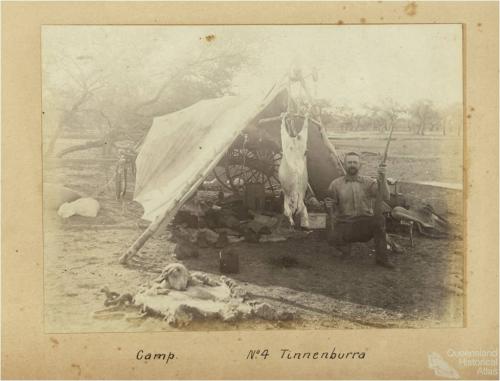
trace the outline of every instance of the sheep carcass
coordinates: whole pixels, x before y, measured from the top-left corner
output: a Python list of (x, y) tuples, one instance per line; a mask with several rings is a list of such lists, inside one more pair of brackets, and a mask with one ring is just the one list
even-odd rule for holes
[[(302, 227), (308, 227), (309, 225), (307, 209), (304, 203), (304, 199), (307, 188), (308, 180), (306, 157), (308, 130), (308, 119), (306, 115), (301, 131), (297, 132), (294, 125), (287, 126), (286, 116), (282, 119), (281, 130), (281, 140), (283, 153), (279, 170), (279, 178), (284, 194), (284, 215), (289, 219), (291, 226), (294, 226), (293, 216), (297, 213), (300, 217), (300, 223)], [(290, 122), (293, 122), (293, 118)]]

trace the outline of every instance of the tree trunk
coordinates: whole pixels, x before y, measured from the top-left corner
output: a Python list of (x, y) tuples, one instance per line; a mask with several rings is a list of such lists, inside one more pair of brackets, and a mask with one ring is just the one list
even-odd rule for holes
[(93, 148), (102, 147), (106, 145), (106, 140), (102, 139), (103, 140), (91, 141), (90, 141), (81, 145), (78, 145), (67, 148), (58, 153), (57, 157), (60, 158), (64, 156), (69, 153)]
[(57, 129), (53, 136), (52, 136), (47, 149), (46, 155), (51, 155), (54, 149), (57, 140), (62, 131), (64, 126), (68, 120), (70, 115), (74, 115), (74, 113), (78, 111), (82, 104), (84, 104), (90, 95), (89, 90), (85, 90), (77, 101), (73, 105), (70, 111), (64, 111), (62, 115)]
[(416, 134), (419, 135), (423, 135), (423, 131), (424, 127), (423, 127), (424, 125), (422, 121), (421, 120), (416, 130)]

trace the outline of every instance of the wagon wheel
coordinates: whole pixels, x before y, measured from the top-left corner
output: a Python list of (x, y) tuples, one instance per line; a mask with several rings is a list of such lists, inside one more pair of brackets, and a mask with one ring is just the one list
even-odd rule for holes
[(214, 176), (225, 188), (240, 195), (244, 189), (245, 184), (257, 183), (264, 184), (266, 190), (275, 196), (279, 195), (280, 189), (280, 184), (278, 178), (278, 170), (282, 155), (281, 152), (277, 152), (267, 149), (261, 149), (233, 148), (228, 151), (224, 158), (214, 170)]

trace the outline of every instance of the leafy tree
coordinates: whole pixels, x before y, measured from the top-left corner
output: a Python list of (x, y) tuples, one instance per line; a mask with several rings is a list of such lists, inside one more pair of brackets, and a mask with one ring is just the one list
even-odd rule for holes
[(439, 114), (432, 101), (428, 100), (419, 100), (414, 102), (410, 108), (410, 112), (412, 116), (416, 123), (416, 128), (414, 131), (415, 134), (420, 135), (424, 135), (425, 130), (436, 130), (440, 123), (440, 118)]
[(384, 118), (386, 122), (383, 126), (386, 131), (391, 129), (400, 117), (404, 115), (405, 111), (405, 108), (395, 101), (391, 99), (386, 99), (380, 107), (380, 115)]
[(387, 121), (383, 110), (380, 105), (372, 104), (364, 104), (363, 107), (367, 116), (371, 122), (371, 128), (373, 131), (377, 131), (381, 132), (387, 130)]
[[(221, 42), (201, 40), (189, 46), (180, 46), (165, 38), (153, 38), (131, 48), (126, 40), (117, 35), (109, 36), (103, 30), (102, 35), (96, 34), (104, 42), (69, 46), (59, 41), (48, 40), (44, 47), (43, 71), (44, 79), (44, 113), (48, 114), (46, 120), (52, 120), (52, 126), (47, 126), (51, 138), (45, 153), (51, 155), (56, 141), (63, 131), (74, 129), (79, 132), (97, 130), (99, 139), (61, 151), (59, 156), (82, 149), (112, 146), (115, 141), (125, 139), (140, 143), (152, 124), (154, 118), (186, 107), (202, 99), (218, 97), (232, 93), (232, 80), (239, 71), (251, 63), (253, 44), (244, 44), (236, 38), (229, 38)], [(175, 51), (170, 48), (174, 43)]]

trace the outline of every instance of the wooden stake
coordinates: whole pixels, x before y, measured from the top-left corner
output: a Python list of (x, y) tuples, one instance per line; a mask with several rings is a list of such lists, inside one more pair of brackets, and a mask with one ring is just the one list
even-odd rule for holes
[[(181, 194), (183, 196), (179, 199), (174, 201), (175, 208), (167, 209), (164, 213), (156, 218), (150, 225), (136, 240), (120, 258), (119, 261), (122, 264), (126, 264), (142, 247), (146, 243), (148, 239), (152, 237), (159, 228), (167, 223), (177, 212), (180, 208), (192, 195), (207, 176), (218, 164), (227, 150), (225, 146), (214, 158), (209, 166), (198, 175), (195, 177), (195, 181), (190, 182), (186, 187)], [(262, 112), (268, 104), (263, 102), (257, 107), (252, 117), (248, 118), (243, 124), (246, 128), (258, 114)], [(237, 131), (232, 135), (231, 144), (237, 137), (241, 131)]]
[(159, 217), (152, 223), (150, 225), (139, 237), (125, 253), (120, 257), (119, 262), (121, 264), (126, 264), (130, 258), (132, 258), (142, 247), (149, 238), (156, 232), (163, 221), (167, 215), (166, 214), (162, 217)]
[[(194, 177), (194, 181), (189, 182), (186, 187), (182, 190), (180, 198), (174, 200), (173, 205), (176, 205), (172, 209), (168, 209), (161, 215), (156, 218), (150, 225), (137, 239), (119, 259), (120, 264), (126, 264), (142, 247), (156, 232), (160, 227), (166, 225), (175, 215), (185, 202), (190, 199), (195, 191), (201, 184), (208, 175), (218, 164), (228, 149), (225, 146), (215, 157), (209, 166), (201, 171), (198, 175)], [(231, 143), (235, 140), (240, 131), (237, 131), (232, 138)], [(244, 124), (247, 125), (251, 122), (249, 120)]]

